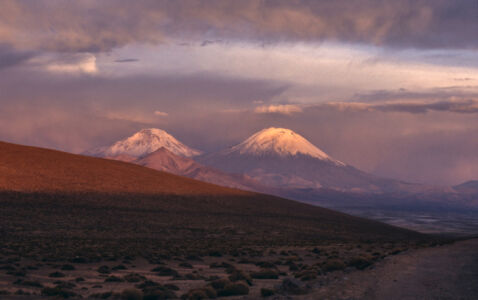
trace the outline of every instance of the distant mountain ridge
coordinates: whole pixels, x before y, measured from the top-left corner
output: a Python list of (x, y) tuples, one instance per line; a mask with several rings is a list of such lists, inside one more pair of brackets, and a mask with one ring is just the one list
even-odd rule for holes
[(187, 177), (206, 182), (212, 183), (223, 186), (245, 190), (263, 190), (258, 183), (247, 177), (241, 174), (229, 174), (213, 168), (202, 165), (190, 158), (178, 156), (167, 149), (163, 147), (137, 160), (131, 161), (133, 163), (153, 169)]
[(470, 194), (477, 194), (478, 196), (478, 180), (471, 180), (455, 186), (453, 188), (458, 191)]
[(322, 203), (323, 205), (334, 206), (343, 203), (350, 205), (369, 205), (373, 202), (374, 206), (385, 204), (394, 205), (435, 202), (477, 206), (478, 194), (476, 181), (453, 187), (435, 187), (379, 177), (362, 171), (338, 160), (329, 155), (300, 135), (289, 129), (270, 127), (257, 132), (236, 145), (215, 153), (202, 154), (198, 151), (185, 145), (163, 130), (150, 128), (142, 130), (133, 135), (110, 146), (97, 149), (85, 154), (133, 163), (174, 174), (228, 187), (277, 195), (307, 202)]

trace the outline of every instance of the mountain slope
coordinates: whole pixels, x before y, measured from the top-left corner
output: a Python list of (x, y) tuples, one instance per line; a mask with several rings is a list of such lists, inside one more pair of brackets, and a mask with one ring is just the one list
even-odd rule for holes
[(314, 189), (325, 188), (346, 191), (375, 192), (394, 191), (413, 186), (399, 181), (381, 178), (368, 174), (334, 159), (299, 135), (291, 130), (279, 128), (269, 128), (260, 131), (234, 147), (214, 154), (204, 155), (196, 159), (202, 163), (227, 172), (242, 173), (263, 184), (272, 187), (284, 189)]
[(260, 190), (259, 184), (250, 179), (245, 176), (237, 174), (227, 174), (216, 169), (204, 166), (189, 158), (178, 156), (163, 147), (144, 157), (131, 162), (136, 164), (157, 170), (167, 172), (178, 175), (184, 176), (198, 180), (215, 184), (222, 186), (236, 188), (246, 190)]
[(477, 194), (478, 196), (478, 180), (471, 180), (455, 186), (453, 188), (457, 191), (462, 193), (473, 194)]
[[(197, 232), (190, 239), (209, 240), (201, 234), (234, 227), (235, 234), (229, 233), (226, 240), (217, 240), (221, 243), (280, 242), (332, 239), (336, 240), (370, 238), (382, 239), (420, 237), (416, 233), (380, 223), (351, 216), (330, 210), (272, 196), (226, 188), (124, 162), (71, 154), (40, 148), (23, 146), (0, 142), (0, 207), (4, 216), (2, 224), (12, 226), (11, 231), (5, 231), (17, 238), (31, 231), (23, 232), (27, 227), (15, 227), (16, 222), (21, 222), (20, 214), (47, 214), (41, 218), (29, 217), (29, 226), (38, 231), (55, 232), (60, 228), (69, 232), (70, 236), (87, 234), (88, 239), (97, 234), (117, 239), (118, 230), (123, 236), (148, 236), (154, 231), (154, 238), (178, 238), (176, 230)], [(252, 236), (242, 236), (240, 240), (232, 237), (241, 232), (250, 232)], [(15, 217), (5, 224), (7, 216)], [(5, 213), (10, 208), (17, 213)], [(112, 221), (103, 227), (98, 224)], [(90, 228), (86, 233), (84, 226)], [(118, 214), (112, 212), (119, 209)]]
[(115, 158), (119, 156), (133, 157), (138, 158), (153, 152), (163, 147), (177, 155), (185, 157), (192, 157), (200, 154), (200, 151), (191, 148), (185, 145), (164, 130), (154, 128), (144, 129), (136, 133), (129, 137), (119, 141), (108, 147), (104, 147), (92, 150), (84, 154), (103, 157)]

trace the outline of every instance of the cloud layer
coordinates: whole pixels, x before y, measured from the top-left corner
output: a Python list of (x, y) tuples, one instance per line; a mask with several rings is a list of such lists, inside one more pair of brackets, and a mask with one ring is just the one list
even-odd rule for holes
[(267, 43), (327, 40), (388, 46), (402, 48), (476, 48), (478, 44), (476, 37), (478, 26), (476, 11), (477, 3), (473, 0), (406, 0), (400, 1), (366, 0), (356, 1), (342, 0), (328, 1), (306, 0), (242, 0), (189, 0), (181, 1), (159, 0), (140, 0), (136, 1), (116, 0), (93, 1), (25, 0), (3, 0), (0, 12), (0, 40), (17, 48), (64, 52), (103, 52), (132, 43), (156, 43), (167, 42), (170, 38), (196, 39), (204, 41), (222, 39), (229, 40), (245, 40)]

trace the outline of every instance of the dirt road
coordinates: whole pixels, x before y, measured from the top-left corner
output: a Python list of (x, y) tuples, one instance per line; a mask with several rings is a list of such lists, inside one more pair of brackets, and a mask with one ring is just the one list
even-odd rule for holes
[(355, 272), (344, 275), (339, 275), (330, 282), (323, 282), (317, 293), (303, 297), (303, 299), (370, 299), (391, 300), (398, 299), (403, 300), (422, 299), (478, 299), (478, 238), (448, 245), (412, 251), (390, 257), (379, 263), (373, 268), (359, 272)]

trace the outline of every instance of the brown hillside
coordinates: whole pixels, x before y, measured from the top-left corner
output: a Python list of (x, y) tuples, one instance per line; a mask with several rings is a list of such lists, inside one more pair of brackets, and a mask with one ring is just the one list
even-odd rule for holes
[(0, 142), (0, 190), (31, 192), (67, 192), (133, 193), (152, 194), (197, 195), (245, 195), (248, 193), (237, 190), (229, 189), (162, 172), (123, 162), (71, 154), (53, 150), (18, 145)]

